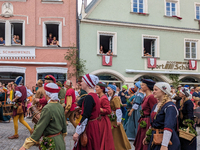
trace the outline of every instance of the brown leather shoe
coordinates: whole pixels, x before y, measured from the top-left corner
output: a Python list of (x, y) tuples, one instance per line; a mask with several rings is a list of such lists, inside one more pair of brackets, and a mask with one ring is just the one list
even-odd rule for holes
[(9, 139), (18, 139), (19, 135), (17, 134), (18, 135), (14, 135), (10, 137), (7, 138)]

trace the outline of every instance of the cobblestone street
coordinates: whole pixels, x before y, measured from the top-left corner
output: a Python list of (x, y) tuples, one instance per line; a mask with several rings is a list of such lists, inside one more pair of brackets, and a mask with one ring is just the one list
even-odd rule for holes
[[(23, 144), (26, 138), (30, 135), (28, 130), (21, 124), (19, 122), (19, 138), (14, 140), (9, 140), (8, 137), (13, 135), (14, 133), (14, 131), (13, 124), (12, 119), (10, 123), (0, 123), (0, 150), (19, 150), (19, 149)], [(74, 143), (72, 139), (72, 136), (75, 131), (74, 127), (70, 124), (69, 125), (67, 128), (68, 132), (67, 138), (66, 136), (65, 140), (66, 146), (66, 150), (72, 150), (73, 148)], [(33, 122), (32, 124), (31, 119), (25, 119), (30, 126), (33, 127)], [(200, 150), (200, 136), (198, 136), (198, 146), (197, 150)], [(38, 148), (34, 146), (35, 147), (31, 147), (30, 150), (38, 150)], [(198, 135), (200, 135), (200, 128), (197, 128)], [(130, 150), (134, 150), (133, 143), (132, 141), (131, 143), (132, 149)]]
[[(0, 150), (19, 150), (19, 149), (23, 144), (26, 138), (30, 136), (29, 132), (20, 122), (19, 125), (19, 132), (18, 130), (19, 137), (18, 139), (10, 140), (9, 141), (8, 137), (13, 135), (14, 133), (13, 122), (12, 119), (10, 123), (0, 123)], [(70, 124), (69, 125), (67, 128), (68, 134), (66, 138), (65, 139), (66, 146), (66, 150), (72, 150), (73, 148), (74, 143), (72, 139), (72, 136), (75, 131), (74, 127)], [(33, 127), (33, 122), (32, 124), (31, 119), (25, 119), (30, 126)], [(28, 150), (38, 150), (38, 148), (34, 146), (35, 147), (32, 147)], [(133, 146), (133, 142), (131, 142), (132, 148)], [(134, 150), (134, 148), (131, 149)]]

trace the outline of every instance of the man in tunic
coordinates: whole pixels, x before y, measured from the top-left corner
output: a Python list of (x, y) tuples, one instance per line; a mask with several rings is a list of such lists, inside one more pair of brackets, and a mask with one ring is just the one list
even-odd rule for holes
[(42, 109), (41, 116), (39, 121), (31, 137), (27, 138), (24, 143), (20, 150), (24, 150), (28, 149), (32, 146), (38, 142), (41, 136), (48, 137), (51, 144), (47, 143), (43, 143), (44, 146), (45, 144), (46, 149), (49, 149), (49, 146), (55, 145), (56, 146), (52, 149), (59, 150), (65, 150), (66, 148), (65, 144), (64, 139), (67, 133), (66, 124), (64, 113), (64, 109), (63, 108), (59, 102), (58, 94), (60, 90), (60, 88), (54, 83), (45, 83), (44, 87), (46, 94), (47, 105)]
[(75, 122), (74, 113), (76, 105), (75, 102), (76, 104), (76, 99), (75, 92), (72, 88), (72, 81), (68, 80), (67, 80), (64, 85), (67, 90), (65, 97), (65, 105), (66, 103), (65, 109), (65, 113), (66, 121), (68, 117), (69, 119), (69, 120), (76, 129), (77, 124)]
[(19, 137), (18, 132), (18, 119), (31, 133), (31, 128), (25, 120), (24, 122), (24, 114), (26, 110), (25, 109), (25, 101), (27, 97), (27, 91), (26, 86), (25, 88), (22, 84), (21, 86), (23, 79), (23, 77), (22, 76), (18, 76), (15, 81), (15, 83), (17, 86), (15, 88), (15, 99), (14, 97), (13, 102), (15, 102), (18, 106), (19, 108), (21, 105), (23, 110), (20, 114), (18, 110), (17, 112), (17, 108), (15, 109), (14, 107), (13, 112), (13, 120), (15, 132), (16, 133), (12, 136), (7, 138), (12, 139), (17, 139)]

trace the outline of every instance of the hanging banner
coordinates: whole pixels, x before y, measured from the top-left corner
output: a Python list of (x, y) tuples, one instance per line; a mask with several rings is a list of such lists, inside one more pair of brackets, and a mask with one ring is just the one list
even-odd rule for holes
[(156, 58), (148, 58), (147, 63), (148, 61), (148, 68), (156, 68), (157, 64), (156, 63)]
[(112, 66), (112, 56), (104, 55), (102, 57), (102, 65), (105, 66)]

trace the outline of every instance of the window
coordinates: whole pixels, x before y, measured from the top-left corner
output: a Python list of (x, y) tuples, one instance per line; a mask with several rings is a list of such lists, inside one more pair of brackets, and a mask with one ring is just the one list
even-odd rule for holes
[(196, 19), (200, 20), (200, 5), (199, 5), (197, 6), (196, 7)]
[(64, 84), (64, 83), (66, 80), (66, 74), (58, 73), (38, 73), (38, 79), (42, 79), (44, 81), (45, 76), (47, 75), (51, 75), (55, 77), (56, 81), (59, 81)]
[(157, 36), (145, 36), (147, 35), (143, 36), (143, 46), (142, 44), (143, 48), (143, 52), (142, 56), (151, 57), (158, 57), (159, 53), (159, 37)]
[(5, 23), (0, 23), (0, 45), (5, 45)]
[(21, 23), (11, 23), (11, 44), (14, 45), (23, 45), (23, 24)]
[(140, 13), (144, 13), (144, 1), (142, 0), (133, 0), (133, 12)]
[(97, 53), (100, 54), (107, 54), (108, 52), (113, 54), (116, 55), (117, 53), (117, 46), (116, 48), (117, 42), (117, 33), (109, 32), (98, 32), (98, 40), (97, 44), (98, 42)]
[(193, 41), (186, 41), (185, 44), (185, 58), (192, 59), (196, 59), (197, 57), (197, 42)]
[(166, 5), (166, 15), (169, 16), (177, 16), (176, 9), (176, 3), (172, 2), (167, 2)]
[(61, 24), (63, 23), (57, 22), (46, 22), (45, 24), (44, 22), (43, 36), (44, 34), (43, 39), (43, 46), (52, 46), (59, 47), (63, 44), (61, 43), (62, 41), (62, 26)]
[(149, 0), (131, 0), (131, 12), (137, 13), (140, 14), (147, 14), (148, 12), (148, 8), (147, 1)]
[(165, 0), (165, 15), (171, 17), (177, 17), (177, 19), (182, 19), (180, 16), (180, 0)]

